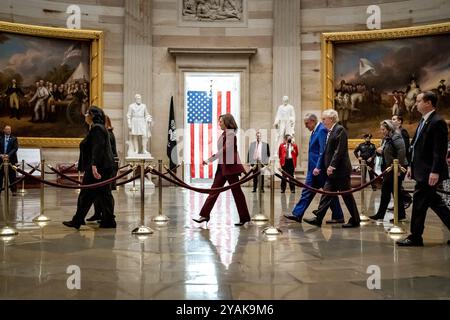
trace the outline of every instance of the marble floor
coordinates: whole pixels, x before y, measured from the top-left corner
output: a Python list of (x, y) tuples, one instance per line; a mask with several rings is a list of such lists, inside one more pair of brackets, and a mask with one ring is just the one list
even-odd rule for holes
[[(214, 209), (210, 223), (199, 225), (191, 220), (196, 217), (206, 196), (174, 187), (164, 187), (162, 199), (162, 212), (171, 219), (167, 226), (158, 226), (150, 220), (158, 214), (158, 190), (147, 190), (145, 197), (145, 223), (153, 229), (154, 233), (145, 237), (132, 236), (131, 231), (140, 224), (140, 195), (123, 189), (114, 192), (118, 225), (116, 229), (99, 229), (95, 223), (84, 226), (78, 231), (63, 226), (60, 222), (70, 219), (76, 208), (76, 191), (45, 188), (45, 213), (52, 221), (45, 226), (38, 226), (31, 221), (40, 211), (39, 189), (29, 190), (25, 196), (12, 197), (8, 219), (19, 232), (16, 237), (0, 239), (0, 299), (223, 299), (256, 299), (450, 299), (450, 247), (446, 243), (450, 235), (435, 214), (429, 212), (424, 237), (425, 246), (421, 248), (399, 248), (394, 245), (395, 240), (386, 233), (392, 215), (387, 213), (385, 224), (368, 223), (357, 229), (343, 229), (338, 225), (324, 225), (320, 228), (287, 220), (281, 215), (291, 211), (301, 192), (281, 194), (276, 189), (275, 200), (275, 225), (283, 232), (275, 239), (268, 238), (261, 232), (265, 227), (253, 223), (242, 227), (234, 227), (239, 218), (230, 192), (221, 195)], [(244, 188), (251, 214), (260, 213), (259, 197), (248, 188)], [(365, 204), (370, 215), (378, 205), (380, 191), (367, 191)], [(267, 189), (261, 201), (263, 213), (270, 215), (270, 194)], [(311, 210), (317, 207), (317, 196), (306, 215), (311, 216)], [(403, 223), (403, 227), (408, 231), (409, 223)], [(358, 193), (355, 198), (360, 206), (360, 197)], [(3, 209), (3, 194), (0, 201)]]

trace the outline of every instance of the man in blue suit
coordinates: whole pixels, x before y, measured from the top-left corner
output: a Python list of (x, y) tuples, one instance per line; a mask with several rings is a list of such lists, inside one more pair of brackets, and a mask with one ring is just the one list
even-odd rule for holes
[[(305, 184), (318, 189), (324, 186), (327, 176), (325, 170), (320, 170), (327, 139), (328, 129), (320, 122), (315, 114), (307, 113), (304, 118), (305, 127), (312, 132), (309, 143), (308, 158), (308, 170)], [(285, 215), (286, 218), (301, 223), (304, 214), (316, 194), (308, 189), (304, 188), (299, 201), (292, 211), (292, 215)], [(331, 205), (332, 215), (332, 219), (327, 221), (327, 223), (343, 223), (344, 221), (343, 213), (338, 198), (336, 196)]]

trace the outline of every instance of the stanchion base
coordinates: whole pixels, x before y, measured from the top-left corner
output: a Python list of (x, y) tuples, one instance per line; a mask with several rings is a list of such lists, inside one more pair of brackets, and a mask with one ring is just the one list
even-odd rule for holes
[(49, 222), (52, 220), (44, 215), (39, 215), (39, 216), (33, 219), (32, 221), (36, 223), (37, 222)]
[(407, 232), (400, 227), (398, 226), (394, 226), (388, 230), (388, 233), (391, 234), (403, 234)]
[(157, 216), (153, 218), (152, 217), (152, 221), (159, 223), (166, 222), (168, 222), (170, 220), (167, 216), (163, 215), (159, 215)]
[(364, 214), (360, 214), (360, 220), (363, 221), (368, 221), (371, 219), (368, 217)]
[(155, 232), (149, 227), (147, 227), (142, 225), (142, 226), (135, 228), (132, 232), (132, 234), (137, 235), (153, 234)]
[(20, 195), (24, 195), (28, 192), (24, 189), (20, 189), (22, 190), (17, 190), (17, 192), (16, 193)]
[(17, 230), (14, 229), (14, 228), (7, 226), (6, 226), (0, 229), (0, 236), (2, 237), (6, 237), (13, 236), (18, 234)]
[(131, 188), (127, 190), (134, 192), (138, 191), (138, 188), (136, 187), (131, 187)]
[(253, 222), (254, 221), (267, 221), (269, 220), (268, 217), (267, 217), (263, 214), (257, 214), (255, 215), (251, 218)]
[(270, 236), (275, 236), (280, 234), (283, 232), (280, 229), (276, 228), (273, 226), (269, 226), (262, 231), (265, 235)]

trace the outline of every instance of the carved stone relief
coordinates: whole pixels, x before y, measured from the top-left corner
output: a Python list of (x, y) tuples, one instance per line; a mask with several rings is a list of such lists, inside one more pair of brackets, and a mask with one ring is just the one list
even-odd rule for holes
[(184, 21), (243, 21), (243, 0), (182, 0), (182, 17)]

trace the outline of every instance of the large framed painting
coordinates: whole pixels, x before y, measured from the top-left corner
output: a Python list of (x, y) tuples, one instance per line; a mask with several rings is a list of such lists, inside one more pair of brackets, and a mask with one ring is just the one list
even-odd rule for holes
[(0, 22), (0, 123), (2, 127), (7, 124), (12, 127), (13, 134), (19, 137), (20, 146), (47, 147), (77, 147), (81, 139), (88, 132), (84, 120), (84, 113), (90, 105), (102, 106), (103, 102), (103, 33), (99, 31), (66, 29)]
[(393, 29), (354, 32), (322, 33), (322, 80), (323, 94), (322, 99), (324, 108), (334, 107), (338, 112), (341, 123), (347, 128), (350, 140), (348, 147), (352, 148), (362, 141), (363, 134), (370, 133), (376, 138), (381, 138), (379, 124), (382, 120), (389, 119), (394, 115), (401, 115), (404, 120), (404, 126), (412, 137), (420, 117), (415, 105), (415, 98), (420, 91), (431, 90), (438, 94), (438, 110), (445, 118), (450, 119), (450, 22), (431, 25)]

